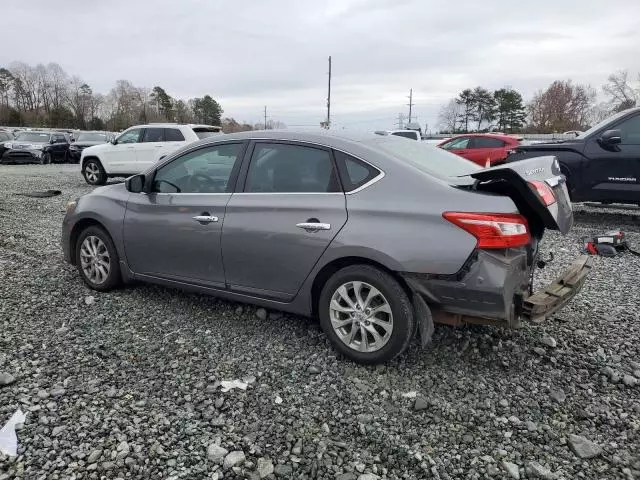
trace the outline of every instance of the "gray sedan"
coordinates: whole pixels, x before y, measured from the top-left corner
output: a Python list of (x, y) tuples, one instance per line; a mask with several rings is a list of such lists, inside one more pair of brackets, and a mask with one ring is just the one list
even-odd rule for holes
[(563, 306), (580, 290), (591, 264), (580, 257), (561, 278), (539, 293), (531, 293), (532, 275), (538, 254), (538, 244), (546, 228), (567, 232), (574, 221), (563, 178), (554, 157), (541, 157), (483, 170), (468, 161), (433, 146), (397, 137), (366, 134), (359, 136), (275, 131), (242, 133), (208, 138), (180, 149), (143, 174), (130, 177), (124, 183), (99, 188), (69, 204), (63, 224), (63, 248), (66, 260), (76, 266), (84, 282), (92, 289), (106, 291), (135, 280), (182, 288), (317, 318), (335, 348), (345, 356), (362, 363), (384, 362), (403, 352), (416, 335), (422, 344), (429, 343), (434, 323), (483, 323), (516, 327), (523, 320), (544, 318)]

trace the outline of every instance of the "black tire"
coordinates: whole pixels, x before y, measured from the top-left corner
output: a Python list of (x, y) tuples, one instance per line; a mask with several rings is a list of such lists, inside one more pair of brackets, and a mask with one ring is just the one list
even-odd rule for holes
[[(365, 364), (377, 364), (389, 361), (406, 350), (415, 332), (415, 321), (413, 311), (413, 307), (408, 295), (398, 281), (385, 271), (368, 265), (352, 265), (337, 271), (326, 283), (323, 288), (319, 299), (318, 308), (321, 327), (336, 350), (353, 361)], [(331, 320), (330, 306), (332, 298), (339, 288), (350, 282), (364, 282), (377, 289), (387, 302), (393, 317), (391, 332), (387, 341), (379, 350), (368, 352), (359, 351), (343, 342), (334, 329)], [(356, 328), (352, 323), (351, 328)], [(382, 331), (377, 329), (378, 333)]]
[(82, 173), (85, 180), (89, 185), (97, 186), (106, 184), (108, 178), (99, 160), (93, 158), (88, 160), (83, 164), (82, 169)]
[[(90, 226), (81, 232), (77, 240), (75, 247), (75, 252), (76, 266), (84, 283), (91, 289), (99, 291), (108, 291), (117, 287), (122, 283), (119, 260), (117, 252), (112, 240), (107, 232), (99, 226)], [(86, 239), (90, 243), (94, 242), (90, 238), (97, 238), (101, 243), (97, 243), (97, 250), (99, 258), (105, 260), (104, 252), (108, 253), (108, 271), (104, 278), (98, 278), (95, 280), (89, 275), (85, 269), (86, 263), (83, 263), (83, 245)]]
[(42, 156), (40, 162), (43, 165), (48, 165), (52, 163), (52, 156), (50, 152), (45, 152)]

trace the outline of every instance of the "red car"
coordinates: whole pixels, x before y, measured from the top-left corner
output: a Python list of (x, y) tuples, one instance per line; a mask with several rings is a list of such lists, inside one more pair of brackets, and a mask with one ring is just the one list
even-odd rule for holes
[(487, 165), (487, 160), (491, 166), (497, 162), (505, 160), (508, 154), (507, 152), (520, 145), (520, 141), (517, 137), (499, 134), (488, 134), (479, 133), (475, 134), (464, 134), (445, 140), (436, 146), (440, 147), (474, 162), (483, 167)]

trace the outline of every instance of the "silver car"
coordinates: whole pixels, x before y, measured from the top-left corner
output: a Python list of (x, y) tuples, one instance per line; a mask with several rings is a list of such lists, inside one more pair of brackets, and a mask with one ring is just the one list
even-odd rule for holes
[(481, 169), (471, 162), (430, 145), (392, 136), (365, 134), (360, 136), (273, 131), (241, 133), (208, 138), (182, 148), (142, 174), (129, 177), (124, 183), (99, 188), (69, 204), (63, 224), (63, 248), (66, 260), (76, 266), (84, 282), (92, 289), (106, 291), (134, 280), (187, 289), (303, 315), (316, 316), (335, 348), (345, 356), (362, 363), (383, 363), (404, 351), (416, 335), (422, 344), (429, 343), (434, 323), (482, 323), (516, 327), (524, 319), (541, 319), (559, 309), (579, 291), (591, 266), (586, 257), (578, 259), (555, 283), (535, 295), (530, 288), (540, 240), (546, 228), (568, 232), (574, 220), (564, 181), (554, 157), (539, 157), (500, 167)]

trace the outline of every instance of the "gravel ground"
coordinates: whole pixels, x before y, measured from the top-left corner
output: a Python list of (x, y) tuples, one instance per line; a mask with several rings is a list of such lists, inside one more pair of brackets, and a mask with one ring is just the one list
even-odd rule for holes
[[(159, 287), (140, 285), (105, 294), (88, 291), (73, 268), (63, 263), (59, 242), (64, 203), (91, 189), (83, 181), (76, 166), (0, 166), (0, 427), (19, 407), (28, 415), (19, 435), (18, 457), (0, 457), (0, 479), (113, 479), (328, 478), (332, 479), (459, 478), (640, 478), (640, 314), (639, 259), (628, 254), (611, 259), (599, 257), (581, 295), (549, 322), (512, 331), (489, 327), (436, 327), (433, 344), (426, 351), (414, 346), (398, 360), (380, 367), (362, 367), (337, 358), (314, 321)], [(567, 238), (548, 233), (542, 247), (555, 253), (556, 260), (537, 275), (539, 280), (551, 280), (581, 249), (580, 237), (617, 226), (627, 230), (630, 242), (640, 246), (639, 212), (576, 207), (577, 225)], [(14, 195), (18, 191), (62, 189), (62, 196), (42, 199)], [(244, 378), (249, 388), (224, 391), (220, 382)]]

